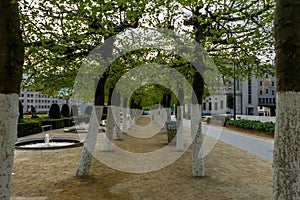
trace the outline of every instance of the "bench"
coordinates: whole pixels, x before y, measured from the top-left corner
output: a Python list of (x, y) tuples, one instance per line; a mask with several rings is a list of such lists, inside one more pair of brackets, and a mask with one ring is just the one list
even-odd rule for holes
[(49, 128), (49, 130), (52, 130), (52, 125), (43, 125), (45, 126), (41, 126), (42, 130), (43, 133), (45, 129), (45, 128)]

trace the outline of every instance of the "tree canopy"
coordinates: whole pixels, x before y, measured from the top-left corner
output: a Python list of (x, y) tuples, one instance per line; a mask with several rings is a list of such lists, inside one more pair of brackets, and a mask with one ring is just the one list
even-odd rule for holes
[[(62, 91), (71, 96), (73, 84), (79, 68), (86, 57), (97, 45), (102, 44), (104, 40), (129, 28), (148, 27), (161, 27), (171, 29), (178, 33), (183, 33), (199, 42), (213, 59), (222, 74), (227, 77), (233, 74), (232, 63), (239, 64), (235, 73), (238, 78), (248, 77), (250, 73), (259, 74), (267, 72), (271, 73), (273, 68), (269, 61), (273, 55), (273, 47), (272, 28), (274, 2), (269, 0), (251, 1), (246, 0), (229, 2), (221, 0), (197, 1), (175, 1), (169, 0), (161, 2), (135, 1), (101, 1), (89, 0), (85, 1), (61, 0), (56, 1), (42, 0), (36, 1), (20, 0), (21, 16), (21, 25), (24, 37), (26, 54), (24, 69), (23, 87), (52, 95), (56, 95)], [(145, 49), (138, 53), (133, 51), (134, 56), (129, 54), (123, 60), (123, 64), (118, 67), (112, 68), (110, 80), (112, 82), (120, 75), (134, 66), (151, 62), (159, 62), (168, 52), (162, 52), (154, 58), (145, 59)], [(192, 69), (185, 63), (165, 61), (168, 66), (174, 66), (188, 74)], [(120, 58), (118, 62), (122, 62)]]

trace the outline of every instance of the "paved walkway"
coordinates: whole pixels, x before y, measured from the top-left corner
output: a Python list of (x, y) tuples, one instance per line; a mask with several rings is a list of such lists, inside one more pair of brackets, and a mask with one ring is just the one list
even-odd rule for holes
[[(247, 151), (256, 155), (264, 158), (269, 161), (273, 161), (273, 147), (274, 143), (271, 141), (245, 135), (240, 133), (236, 131), (232, 131), (226, 130), (221, 127), (204, 125), (203, 123), (202, 128), (203, 132), (207, 134), (209, 136), (220, 140), (221, 141)], [(188, 128), (190, 128), (190, 120), (183, 119), (183, 125)]]

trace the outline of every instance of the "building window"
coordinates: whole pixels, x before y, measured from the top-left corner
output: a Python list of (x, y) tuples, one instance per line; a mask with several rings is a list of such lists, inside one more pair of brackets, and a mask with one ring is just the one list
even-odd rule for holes
[(259, 100), (259, 103), (261, 103), (261, 98), (257, 99)]
[(268, 78), (269, 77), (267, 73), (265, 77)]
[(218, 104), (219, 103), (215, 102), (215, 110), (218, 110)]
[(273, 103), (276, 103), (276, 98), (273, 98)]
[(223, 109), (224, 107), (224, 101), (221, 101), (220, 104), (220, 109)]
[(30, 97), (30, 94), (27, 94), (27, 97)]
[(272, 82), (272, 86), (276, 85), (275, 84), (273, 80)]
[(262, 86), (263, 85), (261, 80), (260, 82), (260, 86)]
[(206, 102), (203, 102), (203, 110), (206, 110)]
[(262, 90), (260, 90), (260, 95), (262, 95)]
[(266, 98), (266, 103), (270, 103), (268, 101), (268, 98)]
[(212, 109), (212, 104), (213, 103), (209, 102), (209, 108), (210, 112)]
[(266, 94), (268, 94), (268, 89), (266, 89)]
[(273, 89), (272, 91), (272, 95), (275, 95), (275, 91)]
[(262, 98), (262, 103), (265, 103), (265, 98)]

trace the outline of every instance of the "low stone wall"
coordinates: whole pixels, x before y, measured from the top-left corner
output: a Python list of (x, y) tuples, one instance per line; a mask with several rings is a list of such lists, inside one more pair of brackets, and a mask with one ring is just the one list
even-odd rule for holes
[(274, 122), (275, 124), (276, 118), (276, 117), (263, 116), (259, 116), (243, 115), (237, 115), (237, 119), (242, 119), (251, 120), (255, 120), (263, 122)]

